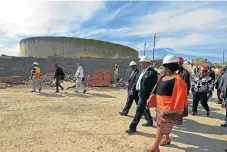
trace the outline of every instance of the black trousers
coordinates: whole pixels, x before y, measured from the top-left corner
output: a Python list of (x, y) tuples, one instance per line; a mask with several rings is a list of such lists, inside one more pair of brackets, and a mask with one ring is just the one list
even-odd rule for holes
[(207, 93), (193, 93), (193, 103), (192, 110), (193, 112), (197, 112), (197, 109), (199, 101), (200, 101), (201, 104), (206, 111), (210, 111), (208, 104), (208, 100)]
[(60, 76), (59, 76), (57, 77), (56, 78), (56, 91), (59, 91), (59, 86), (63, 91), (63, 88), (60, 84)]
[(128, 95), (126, 104), (122, 111), (122, 113), (127, 114), (128, 114), (129, 111), (131, 107), (134, 100), (135, 100), (135, 103), (138, 104), (139, 97), (138, 96), (138, 92), (133, 93), (133, 95), (131, 95), (128, 91)]
[(219, 100), (219, 101), (223, 101), (220, 96), (221, 92), (221, 90), (217, 89), (217, 96)]
[(227, 107), (226, 110), (226, 116), (225, 121), (227, 124)]
[(140, 91), (138, 94), (139, 98), (137, 106), (136, 113), (133, 120), (130, 125), (129, 128), (133, 130), (136, 130), (137, 126), (141, 119), (141, 118), (143, 115), (144, 113), (145, 119), (146, 119), (148, 123), (153, 124), (153, 120), (150, 113), (149, 109), (146, 108), (147, 103), (147, 99), (142, 97), (140, 93)]

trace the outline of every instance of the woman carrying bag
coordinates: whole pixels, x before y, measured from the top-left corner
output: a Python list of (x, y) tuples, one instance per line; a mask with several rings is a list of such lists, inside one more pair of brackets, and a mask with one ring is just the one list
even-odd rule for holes
[[(160, 152), (159, 147), (159, 145), (163, 146), (169, 144), (170, 144), (171, 141), (169, 135), (172, 131), (173, 125), (181, 125), (183, 122), (183, 117), (188, 115), (187, 114), (187, 107), (188, 103), (187, 96), (187, 87), (184, 81), (176, 72), (178, 69), (178, 58), (172, 55), (168, 55), (164, 58), (163, 63), (163, 68), (164, 66), (163, 72), (164, 74), (157, 83), (156, 88), (153, 92), (148, 100), (148, 107), (154, 107), (155, 103), (156, 102), (157, 102), (156, 113), (156, 126), (157, 124), (156, 138), (151, 149), (147, 151), (150, 152)], [(156, 99), (157, 101), (154, 100)]]

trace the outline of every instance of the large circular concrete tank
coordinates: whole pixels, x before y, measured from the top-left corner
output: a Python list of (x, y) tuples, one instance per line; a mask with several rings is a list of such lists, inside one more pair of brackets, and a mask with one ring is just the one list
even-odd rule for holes
[(20, 41), (20, 55), (26, 57), (46, 57), (51, 56), (72, 57), (84, 57), (105, 58), (128, 58), (137, 59), (138, 57), (138, 53), (136, 50), (129, 47), (117, 44), (104, 41), (89, 39), (76, 38), (66, 37), (34, 37), (30, 38), (24, 39)]

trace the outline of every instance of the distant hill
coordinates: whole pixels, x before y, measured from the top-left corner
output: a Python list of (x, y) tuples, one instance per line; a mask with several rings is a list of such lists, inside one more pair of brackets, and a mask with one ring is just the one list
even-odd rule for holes
[[(201, 56), (185, 55), (185, 54), (183, 55), (179, 53), (179, 54), (174, 53), (175, 51), (173, 49), (169, 48), (159, 48), (161, 49), (156, 49), (155, 52), (155, 58), (159, 58), (161, 59), (165, 57), (165, 56), (169, 54), (173, 54), (177, 56), (181, 56), (184, 57), (185, 60), (187, 60), (191, 62), (192, 59), (199, 58), (204, 58)], [(220, 57), (221, 58), (215, 57), (207, 57), (205, 56), (203, 57), (212, 62), (218, 63), (222, 62), (222, 58)], [(145, 54), (146, 52), (146, 56), (147, 54), (152, 60), (153, 55), (152, 50), (146, 50)], [(144, 55), (144, 51), (142, 50), (139, 51), (139, 56), (143, 56)]]

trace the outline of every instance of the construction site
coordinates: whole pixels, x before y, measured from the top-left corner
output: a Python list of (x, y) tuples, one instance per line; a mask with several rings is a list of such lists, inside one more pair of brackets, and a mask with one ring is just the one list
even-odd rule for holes
[[(135, 134), (129, 135), (125, 133), (135, 114), (136, 106), (134, 103), (127, 117), (120, 116), (119, 113), (124, 106), (127, 99), (127, 81), (131, 72), (129, 65), (130, 61), (138, 61), (138, 52), (134, 53), (129, 47), (125, 52), (114, 50), (114, 44), (106, 43), (105, 48), (109, 47), (107, 55), (103, 56), (96, 52), (99, 48), (96, 47), (95, 42), (89, 47), (86, 42), (79, 39), (73, 40), (69, 38), (34, 38), (21, 41), (21, 57), (12, 57), (4, 56), (0, 57), (0, 146), (0, 152), (92, 152), (142, 152), (148, 150), (151, 146), (155, 138), (156, 126), (150, 127), (143, 127), (141, 124), (146, 121), (143, 116)], [(171, 135), (173, 140), (172, 144), (161, 148), (162, 152), (197, 152), (201, 151), (216, 152), (222, 152), (226, 147), (227, 137), (226, 139), (227, 129), (219, 127), (224, 118), (224, 111), (220, 106), (215, 103), (217, 100), (215, 93), (209, 102), (211, 109), (211, 117), (205, 117), (201, 105), (198, 110), (199, 115), (196, 117), (189, 116), (185, 118), (182, 127), (175, 126)], [(64, 88), (70, 87), (74, 85), (73, 79), (77, 68), (76, 64), (80, 63), (84, 70), (85, 79), (84, 84), (87, 89), (87, 93), (75, 93), (73, 89), (65, 90), (58, 94), (54, 93), (55, 89), (55, 84), (53, 81), (56, 63), (60, 65), (65, 73), (65, 79), (62, 83)], [(31, 74), (32, 62), (38, 62), (41, 69), (42, 92), (38, 93), (30, 93), (32, 85), (28, 78)], [(117, 83), (113, 83), (113, 66), (118, 64), (120, 81)], [(78, 48), (86, 47), (92, 49), (85, 54), (81, 55), (83, 51), (78, 51), (72, 52), (73, 48), (79, 42), (83, 44)], [(52, 50), (61, 43), (67, 43), (63, 46), (69, 45), (70, 47), (60, 47), (54, 54)], [(191, 112), (192, 102), (192, 98), (190, 94), (189, 99), (189, 112)], [(155, 108), (150, 109), (153, 118), (155, 115)], [(150, 63), (156, 62), (160, 65), (163, 60), (154, 60)], [(37, 53), (39, 47), (47, 53)], [(116, 46), (122, 49), (124, 46)], [(64, 48), (65, 53), (61, 54)], [(69, 50), (68, 54), (65, 50)]]

